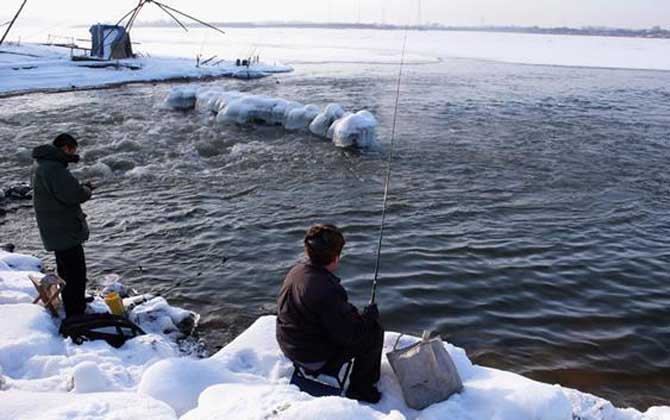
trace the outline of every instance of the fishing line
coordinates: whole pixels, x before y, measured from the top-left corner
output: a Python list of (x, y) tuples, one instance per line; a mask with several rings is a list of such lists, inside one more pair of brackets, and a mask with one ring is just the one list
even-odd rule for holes
[(391, 140), (391, 147), (388, 160), (387, 170), (384, 188), (384, 194), (381, 218), (379, 232), (379, 236), (374, 275), (370, 303), (375, 304), (376, 292), (381, 256), (384, 229), (389, 187), (392, 170), (392, 164), (394, 153), (396, 127), (397, 119), (397, 115), (399, 104), (400, 90), (402, 78), (402, 73), (405, 60), (405, 55), (408, 31), (406, 26), (405, 30), (396, 88), (396, 94), (392, 127)]

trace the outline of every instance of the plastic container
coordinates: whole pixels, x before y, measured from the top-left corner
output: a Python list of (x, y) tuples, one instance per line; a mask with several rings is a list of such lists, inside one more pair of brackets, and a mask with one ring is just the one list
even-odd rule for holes
[(110, 292), (105, 297), (105, 302), (110, 309), (111, 313), (115, 315), (121, 316), (125, 316), (126, 312), (121, 298), (118, 293), (114, 292)]

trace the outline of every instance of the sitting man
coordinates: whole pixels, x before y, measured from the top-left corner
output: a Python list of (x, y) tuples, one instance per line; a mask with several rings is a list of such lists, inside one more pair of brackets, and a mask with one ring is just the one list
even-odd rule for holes
[(304, 247), (307, 260), (294, 266), (286, 276), (277, 300), (278, 312), (276, 329), (277, 341), (284, 354), (295, 363), (316, 374), (336, 375), (342, 365), (353, 358), (354, 362), (346, 397), (376, 404), (382, 396), (375, 386), (379, 379), (384, 332), (379, 322), (379, 316), (376, 305), (367, 305), (362, 314), (349, 302), (346, 291), (340, 284), (340, 279), (333, 274), (339, 266), (341, 252), (345, 242), (342, 234), (334, 225), (317, 225), (309, 228), (304, 239)]

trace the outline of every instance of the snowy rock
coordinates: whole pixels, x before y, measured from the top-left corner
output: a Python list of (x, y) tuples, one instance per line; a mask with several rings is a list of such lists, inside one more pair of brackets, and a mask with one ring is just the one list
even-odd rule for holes
[(15, 253), (11, 253), (0, 249), (0, 271), (7, 271), (11, 270), (16, 271), (31, 271), (40, 272), (43, 267), (41, 262), (38, 258), (31, 256)]
[(338, 104), (328, 104), (325, 110), (316, 116), (309, 126), (310, 133), (320, 137), (327, 137), (329, 128), (336, 120), (342, 118), (345, 113), (344, 109)]
[(339, 147), (355, 147), (364, 148), (369, 147), (375, 143), (376, 139), (376, 133), (377, 121), (370, 112), (364, 110), (353, 114), (348, 114), (334, 122), (328, 130), (327, 137), (332, 139), (334, 144)]
[(199, 319), (199, 315), (194, 312), (171, 306), (168, 303), (163, 297), (155, 297), (148, 301), (137, 305), (129, 314), (129, 319), (139, 325), (146, 331), (166, 335), (176, 339), (191, 335), (197, 326)]
[(32, 198), (32, 189), (30, 185), (20, 184), (18, 185), (14, 185), (9, 187), (5, 189), (3, 193), (6, 198), (18, 200), (26, 200)]
[(191, 87), (174, 87), (170, 92), (168, 96), (165, 101), (165, 106), (172, 109), (181, 111), (185, 111), (190, 110), (195, 108), (196, 100), (196, 89)]

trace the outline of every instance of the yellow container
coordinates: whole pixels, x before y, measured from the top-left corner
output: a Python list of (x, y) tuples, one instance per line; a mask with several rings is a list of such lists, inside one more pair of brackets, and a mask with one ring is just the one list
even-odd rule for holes
[(105, 302), (110, 309), (112, 314), (120, 316), (125, 316), (126, 314), (122, 299), (121, 298), (118, 293), (114, 292), (110, 292), (105, 297)]

